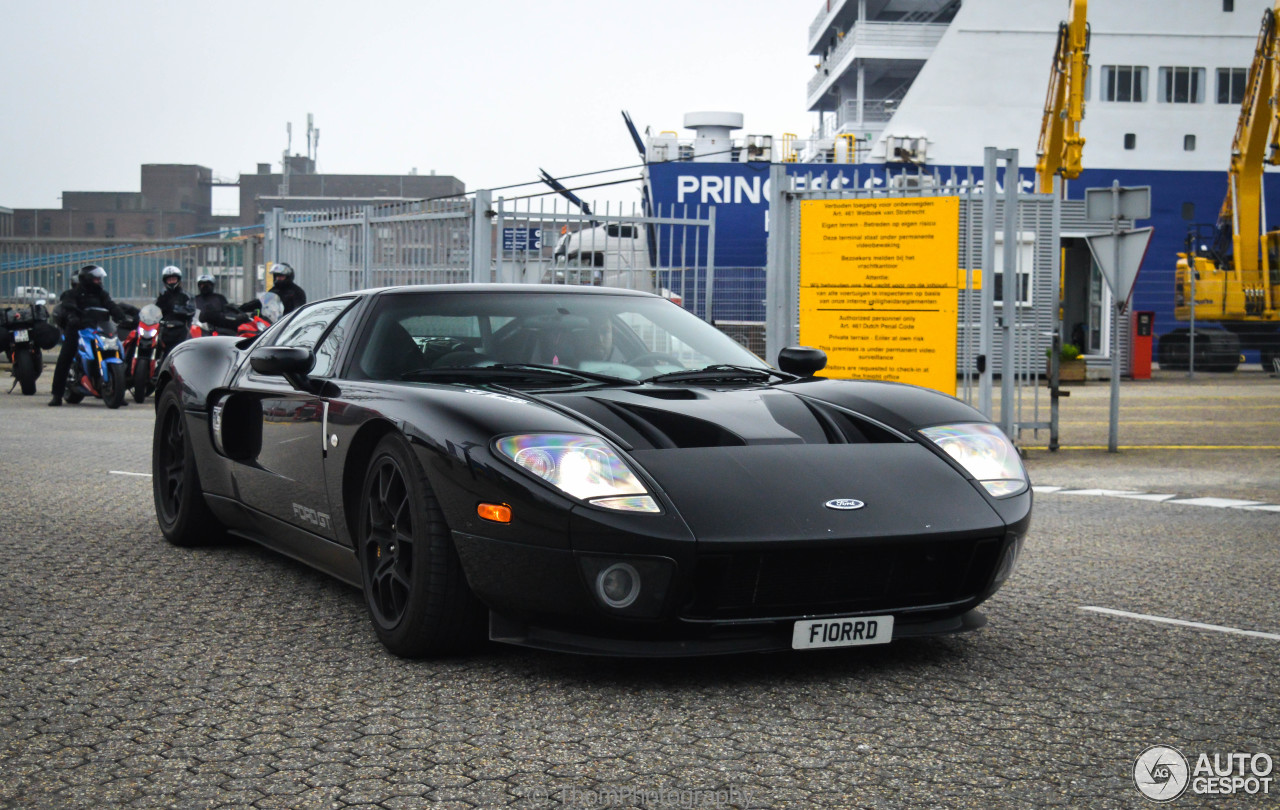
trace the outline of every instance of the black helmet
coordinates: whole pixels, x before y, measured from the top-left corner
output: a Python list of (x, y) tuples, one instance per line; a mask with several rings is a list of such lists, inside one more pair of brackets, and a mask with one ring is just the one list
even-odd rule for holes
[(283, 281), (291, 283), (295, 274), (293, 268), (287, 263), (280, 262), (273, 265), (271, 272), (274, 279), (275, 283), (279, 284)]
[(95, 284), (100, 287), (107, 274), (105, 270), (99, 266), (95, 265), (87, 265), (82, 268), (79, 273), (79, 280), (82, 285)]

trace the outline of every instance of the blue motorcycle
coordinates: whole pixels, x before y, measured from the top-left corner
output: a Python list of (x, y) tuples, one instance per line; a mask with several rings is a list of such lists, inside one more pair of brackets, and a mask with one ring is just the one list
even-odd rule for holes
[(123, 403), (127, 388), (125, 367), (122, 357), (122, 346), (117, 327), (107, 310), (99, 307), (89, 307), (84, 310), (78, 335), (78, 350), (69, 369), (65, 400), (73, 405), (88, 396), (102, 399), (108, 408), (115, 409)]

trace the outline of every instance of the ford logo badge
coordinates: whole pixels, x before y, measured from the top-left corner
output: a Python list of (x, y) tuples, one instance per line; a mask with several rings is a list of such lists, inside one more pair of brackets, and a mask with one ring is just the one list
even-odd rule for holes
[(857, 499), (845, 498), (840, 498), (827, 501), (824, 505), (829, 509), (841, 511), (848, 511), (860, 509), (864, 507), (865, 503)]

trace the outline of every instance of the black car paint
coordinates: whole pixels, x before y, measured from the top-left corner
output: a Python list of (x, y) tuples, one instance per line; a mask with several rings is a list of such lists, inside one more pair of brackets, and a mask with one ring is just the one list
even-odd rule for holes
[[(330, 382), (312, 380), (305, 391), (283, 379), (253, 373), (248, 356), (280, 330), (279, 324), (256, 342), (209, 337), (183, 343), (165, 360), (159, 385), (179, 384), (206, 501), (229, 529), (358, 586), (361, 578), (353, 547), (354, 495), (374, 444), (389, 431), (408, 438), (440, 501), (471, 588), (493, 610), (492, 637), (532, 646), (623, 654), (675, 654), (789, 647), (790, 614), (719, 622), (683, 615), (695, 600), (695, 575), (707, 550), (728, 552), (785, 541), (789, 547), (822, 549), (826, 535), (839, 543), (895, 537), (986, 538), (999, 552), (1026, 533), (1030, 520), (1031, 492), (997, 500), (916, 430), (933, 425), (987, 420), (951, 396), (893, 383), (810, 379), (768, 386), (633, 385), (523, 394), (481, 386), (342, 380), (355, 340), (343, 347)], [(605, 435), (630, 457), (662, 508), (661, 514), (618, 513), (582, 504), (535, 479), (494, 451), (492, 441), (504, 435), (538, 432)], [(638, 559), (670, 572), (656, 612), (643, 618), (609, 613), (589, 594), (584, 569), (594, 557)], [(979, 621), (969, 612), (996, 590), (988, 581), (954, 603), (929, 605), (912, 621), (910, 608), (901, 612), (894, 636), (961, 630)], [(637, 413), (719, 427), (740, 447), (656, 447), (631, 416)], [(822, 413), (812, 427), (798, 413), (816, 408), (842, 411), (861, 420), (878, 441), (857, 446), (820, 440)], [(236, 460), (216, 452), (210, 426), (210, 410), (222, 403), (223, 437), (248, 436)], [(509, 504), (517, 519), (507, 526), (483, 520), (475, 512), (481, 502)], [(356, 336), (378, 296), (395, 292), (371, 291), (356, 295)], [(869, 505), (853, 514), (824, 509), (825, 500), (858, 497)], [(263, 459), (262, 447), (274, 440), (302, 448), (291, 467), (288, 453)], [(883, 477), (885, 465), (906, 466), (910, 476)], [(757, 473), (787, 469), (786, 483)], [(254, 438), (255, 423), (276, 436)], [(918, 484), (909, 491), (894, 488), (899, 479)]]

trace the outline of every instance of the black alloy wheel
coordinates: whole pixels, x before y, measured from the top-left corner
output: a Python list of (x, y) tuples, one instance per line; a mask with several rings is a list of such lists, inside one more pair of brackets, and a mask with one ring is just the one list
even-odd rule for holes
[(184, 547), (200, 545), (219, 540), (224, 536), (224, 529), (207, 505), (201, 488), (194, 455), (186, 429), (180, 394), (175, 387), (169, 387), (159, 401), (153, 434), (152, 465), (153, 496), (158, 520), (162, 533), (171, 544)]
[(433, 490), (407, 443), (398, 436), (387, 436), (379, 443), (367, 469), (362, 489), (356, 540), (366, 600), (376, 634), (389, 651), (401, 657), (412, 658), (451, 653), (465, 649), (480, 639), (485, 617), (483, 608), (470, 591)]

